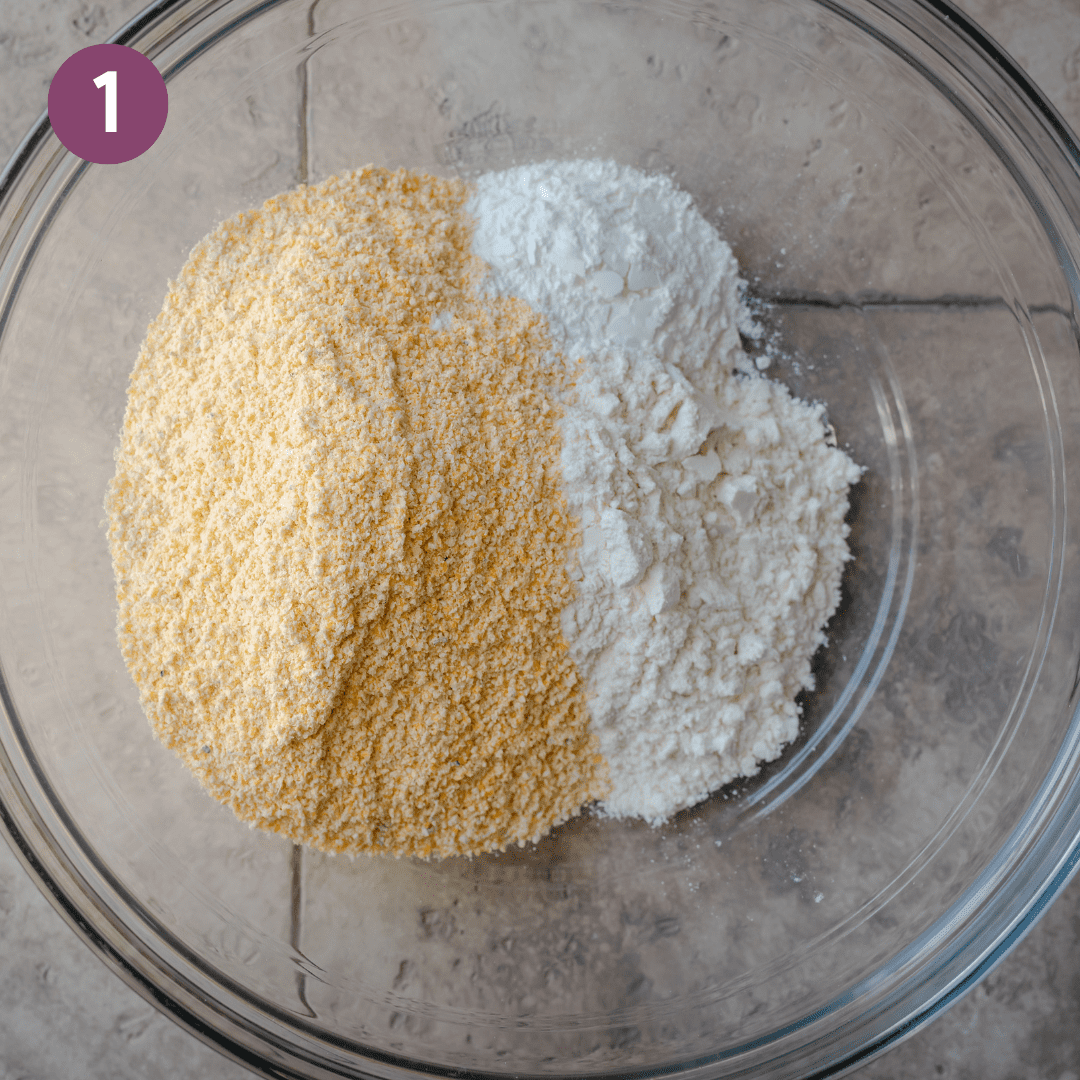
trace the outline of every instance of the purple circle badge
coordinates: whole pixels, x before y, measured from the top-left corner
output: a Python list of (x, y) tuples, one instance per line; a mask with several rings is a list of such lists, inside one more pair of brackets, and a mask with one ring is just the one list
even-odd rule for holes
[(48, 97), (48, 114), (54, 132), (67, 149), (81, 158), (99, 164), (118, 164), (140, 156), (154, 144), (164, 127), (168, 112), (168, 94), (165, 82), (152, 61), (134, 49), (116, 44), (99, 44), (82, 49), (63, 63), (52, 80)]

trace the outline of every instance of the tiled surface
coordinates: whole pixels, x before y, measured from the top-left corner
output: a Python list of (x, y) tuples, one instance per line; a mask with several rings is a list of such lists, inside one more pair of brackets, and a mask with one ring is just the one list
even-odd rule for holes
[[(87, 951), (42, 898), (5, 846), (0, 844), (0, 1080), (71, 1080), (102, 1077), (238, 1079), (247, 1073), (201, 1045), (139, 999)], [(1027, 938), (987, 980), (931, 1026), (857, 1073), (866, 1080), (948, 1077), (1005, 1080), (1080, 1080), (1080, 882), (1075, 882)], [(5, 158), (44, 107), (48, 81), (61, 61), (74, 50), (108, 36), (141, 7), (143, 0), (0, 0), (0, 158)], [(1080, 129), (1080, 4), (1075, 0), (964, 0), (963, 6), (1008, 48), (1045, 90), (1075, 129)]]

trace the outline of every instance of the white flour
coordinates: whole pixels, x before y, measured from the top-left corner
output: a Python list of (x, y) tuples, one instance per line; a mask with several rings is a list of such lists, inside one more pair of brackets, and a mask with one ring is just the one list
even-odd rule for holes
[(591, 718), (610, 768), (613, 787), (603, 807), (612, 816), (640, 816), (656, 824), (776, 755), (798, 732), (797, 692), (812, 685), (809, 659), (824, 640), (823, 627), (836, 608), (846, 547), (847, 491), (861, 471), (843, 452), (826, 444), (821, 408), (794, 400), (784, 387), (757, 374), (741, 349), (739, 331), (754, 335), (732, 251), (670, 180), (601, 160), (529, 165), (481, 177), (468, 208), (477, 220), (473, 250), (492, 267), (489, 287), (500, 294), (518, 296), (547, 318), (556, 343), (579, 373), (562, 421), (564, 490), (583, 527), (575, 600), (563, 613), (563, 630), (589, 695)]

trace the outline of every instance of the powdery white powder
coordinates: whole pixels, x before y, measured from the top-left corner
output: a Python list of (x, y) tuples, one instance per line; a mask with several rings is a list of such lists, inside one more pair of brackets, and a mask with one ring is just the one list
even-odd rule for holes
[(554, 340), (578, 374), (561, 422), (564, 490), (583, 530), (575, 567), (576, 599), (563, 612), (563, 632), (587, 688), (591, 719), (610, 769), (612, 789), (602, 807), (611, 816), (639, 816), (657, 824), (739, 775), (752, 775), (798, 733), (798, 691), (814, 685), (809, 662), (837, 605), (846, 545), (847, 492), (861, 471), (840, 449), (827, 445), (822, 406), (799, 402), (781, 385), (758, 374), (741, 347), (740, 331), (753, 337), (756, 329), (741, 300), (743, 286), (732, 251), (673, 182), (607, 160), (538, 163), (480, 177), (468, 208), (477, 221), (472, 249), (491, 266), (487, 287), (497, 294), (518, 296), (547, 318)]

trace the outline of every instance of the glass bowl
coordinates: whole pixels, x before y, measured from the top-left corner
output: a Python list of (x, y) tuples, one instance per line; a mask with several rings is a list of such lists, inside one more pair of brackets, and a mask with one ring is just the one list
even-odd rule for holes
[[(144, 157), (120, 166), (91, 166), (67, 154), (42, 119), (0, 179), (0, 805), (12, 845), (61, 913), (125, 980), (197, 1035), (267, 1076), (828, 1076), (905, 1036), (972, 985), (1013, 945), (1075, 870), (1080, 839), (1078, 491), (1070, 463), (1080, 460), (1077, 285), (1080, 160), (1072, 135), (1021, 73), (965, 18), (941, 0), (648, 0), (621, 2), (160, 0), (117, 36), (152, 57), (169, 82), (170, 116), (162, 138)], [(212, 801), (150, 733), (115, 643), (113, 582), (102, 520), (129, 373), (145, 328), (193, 244), (219, 220), (288, 187), (370, 162), (466, 176), (519, 161), (602, 156), (673, 175), (733, 245), (780, 357), (769, 372), (805, 398), (824, 401), (839, 440), (867, 470), (851, 501), (852, 561), (796, 743), (776, 762), (659, 828), (584, 813), (535, 846), (491, 856), (433, 862), (330, 858), (249, 829)]]

